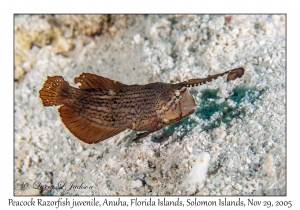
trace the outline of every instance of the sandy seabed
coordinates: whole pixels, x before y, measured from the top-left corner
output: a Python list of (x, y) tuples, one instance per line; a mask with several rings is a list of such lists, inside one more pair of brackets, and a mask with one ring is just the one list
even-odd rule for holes
[[(54, 45), (33, 46), (27, 51), (17, 51), (27, 55), (28, 60), (22, 64), (27, 73), (15, 83), (14, 167), (15, 195), (213, 195), (286, 195), (286, 27), (285, 15), (235, 15), (231, 16), (215, 15), (140, 15), (130, 24), (125, 27), (110, 28), (109, 33), (91, 36), (77, 36), (73, 38), (74, 48), (67, 53), (58, 53)], [(128, 130), (99, 144), (89, 145), (78, 140), (66, 129), (61, 121), (56, 107), (43, 107), (38, 93), (47, 76), (61, 75), (74, 87), (73, 79), (83, 72), (93, 73), (129, 84), (146, 84), (152, 82), (170, 82), (174, 83), (194, 78), (204, 78), (236, 67), (244, 67), (246, 71), (242, 78), (227, 83), (224, 77), (190, 90), (197, 104), (197, 108), (194, 114), (143, 139), (137, 143), (132, 141), (135, 132)], [(198, 155), (209, 150), (210, 158), (206, 179), (202, 186), (195, 184), (179, 187), (189, 175)], [(15, 16), (15, 28), (22, 24), (28, 29), (49, 24), (41, 17)], [(70, 186), (72, 182), (82, 186), (93, 186), (82, 189), (60, 188), (64, 184)], [(38, 186), (52, 186), (51, 190), (41, 189)]]

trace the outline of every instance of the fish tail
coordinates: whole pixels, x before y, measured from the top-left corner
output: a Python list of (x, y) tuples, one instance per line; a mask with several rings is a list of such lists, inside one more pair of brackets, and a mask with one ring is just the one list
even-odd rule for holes
[(42, 100), (44, 106), (55, 106), (64, 104), (69, 97), (70, 87), (68, 83), (64, 80), (62, 76), (57, 76), (49, 77), (48, 75), (47, 79), (44, 84), (42, 89), (39, 91), (39, 95)]

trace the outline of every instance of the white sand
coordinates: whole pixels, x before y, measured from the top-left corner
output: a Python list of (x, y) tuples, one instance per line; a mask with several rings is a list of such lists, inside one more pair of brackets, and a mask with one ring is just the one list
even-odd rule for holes
[[(285, 111), (286, 103), (285, 16), (232, 15), (231, 21), (227, 24), (223, 15), (156, 16), (150, 15), (146, 17), (139, 17), (137, 22), (131, 27), (117, 30), (112, 38), (107, 34), (88, 39), (85, 45), (81, 45), (83, 38), (77, 36), (75, 50), (65, 57), (60, 54), (53, 54), (53, 46), (33, 47), (30, 52), (34, 57), (29, 70), (21, 81), (15, 84), (15, 194), (92, 195), (276, 195), (286, 195), (286, 130)], [(240, 79), (227, 83), (225, 78), (220, 78), (208, 84), (190, 89), (198, 106), (194, 114), (178, 123), (155, 133), (137, 143), (132, 143), (133, 132), (128, 130), (110, 139), (95, 145), (88, 145), (76, 139), (64, 126), (60, 119), (56, 107), (43, 107), (37, 92), (42, 86), (47, 76), (61, 75), (73, 86), (73, 78), (84, 72), (95, 73), (128, 84), (145, 84), (151, 82), (177, 82), (218, 73), (241, 66), (245, 68), (245, 75)], [(195, 185), (183, 190), (179, 188), (191, 170), (198, 155), (209, 150), (211, 158), (204, 187), (200, 189)], [(66, 181), (68, 185), (72, 182), (94, 187), (92, 189), (70, 190), (58, 188), (58, 183)], [(56, 188), (51, 191), (42, 191), (33, 189), (32, 185), (35, 181), (44, 185), (51, 185)], [(23, 186), (26, 181), (30, 184), (28, 188)], [(18, 21), (28, 21), (21, 16)]]

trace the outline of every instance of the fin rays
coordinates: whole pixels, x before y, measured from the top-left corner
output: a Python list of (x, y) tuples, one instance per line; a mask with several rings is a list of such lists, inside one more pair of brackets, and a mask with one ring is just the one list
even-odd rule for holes
[(63, 105), (59, 109), (60, 115), (63, 122), (70, 132), (79, 139), (85, 142), (90, 144), (99, 142), (116, 135), (121, 132), (125, 130), (124, 128), (115, 128), (99, 125), (79, 115), (78, 114), (75, 110), (68, 106)]
[(210, 75), (206, 78), (193, 79), (183, 82), (175, 84), (176, 85), (187, 87), (191, 87), (201, 85), (211, 81), (214, 79), (216, 79), (221, 76), (228, 74), (227, 79), (227, 81), (234, 80), (237, 78), (238, 78), (242, 77), (244, 73), (244, 69), (242, 68), (236, 68), (222, 73), (211, 76)]
[(81, 89), (100, 88), (104, 88), (111, 89), (120, 88), (126, 86), (128, 86), (117, 81), (112, 80), (108, 78), (103, 77), (98, 75), (87, 73), (82, 73), (80, 76), (75, 78), (73, 82), (82, 84), (78, 87)]
[(42, 88), (39, 92), (39, 95), (42, 100), (44, 106), (48, 106), (59, 105), (63, 104), (64, 100), (64, 99), (68, 98), (69, 90), (70, 87), (68, 83), (60, 76), (56, 76), (50, 77), (48, 76)]

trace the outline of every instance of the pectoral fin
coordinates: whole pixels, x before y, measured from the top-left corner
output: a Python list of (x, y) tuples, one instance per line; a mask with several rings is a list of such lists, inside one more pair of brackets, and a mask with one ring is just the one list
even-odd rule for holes
[(89, 120), (79, 115), (75, 110), (68, 106), (64, 105), (59, 108), (60, 115), (63, 122), (70, 132), (79, 139), (86, 143), (90, 144), (97, 143), (111, 137), (116, 135), (125, 130), (124, 128), (116, 128), (104, 126), (100, 125)]

